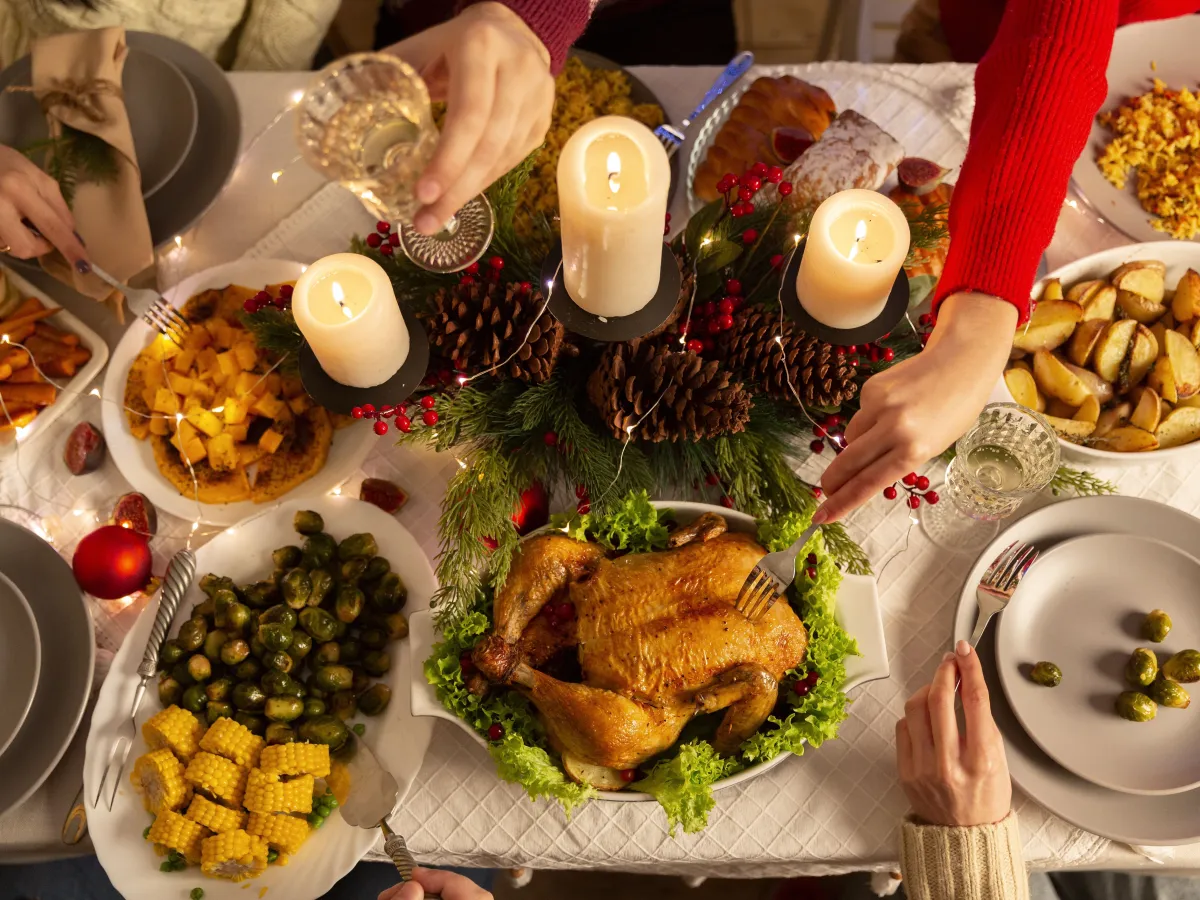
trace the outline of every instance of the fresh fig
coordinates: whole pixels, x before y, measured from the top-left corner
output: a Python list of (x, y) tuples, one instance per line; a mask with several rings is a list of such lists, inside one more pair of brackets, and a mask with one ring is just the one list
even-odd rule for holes
[(121, 496), (115, 504), (112, 514), (112, 522), (127, 528), (149, 539), (155, 536), (157, 529), (157, 513), (152, 503), (142, 493), (132, 492)]
[(405, 492), (393, 482), (384, 479), (374, 478), (365, 478), (360, 488), (360, 499), (372, 504), (389, 513), (395, 513), (406, 503), (408, 498)]
[(106, 456), (106, 444), (103, 434), (91, 423), (81, 422), (70, 432), (64, 450), (63, 461), (72, 474), (79, 475), (94, 471), (102, 465)]
[(784, 165), (790, 164), (797, 159), (815, 143), (815, 139), (810, 131), (802, 127), (775, 127), (771, 133), (771, 149), (778, 160)]
[(942, 167), (936, 163), (925, 159), (914, 157), (907, 157), (900, 162), (897, 171), (898, 178), (901, 184), (917, 196), (922, 196), (932, 191), (940, 185), (946, 176), (951, 170)]

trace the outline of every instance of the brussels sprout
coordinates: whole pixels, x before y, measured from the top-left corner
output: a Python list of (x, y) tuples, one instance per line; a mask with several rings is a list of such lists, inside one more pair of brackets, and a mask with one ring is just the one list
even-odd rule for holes
[(362, 630), (360, 640), (363, 646), (371, 650), (380, 650), (387, 646), (389, 639), (389, 634), (385, 629), (377, 626), (372, 626)]
[(235, 592), (229, 588), (221, 588), (214, 591), (212, 597), (214, 608), (214, 619), (217, 627), (227, 627), (226, 617), (228, 608), (232, 605), (240, 602)]
[(285, 673), (290, 673), (295, 666), (295, 662), (291, 656), (285, 651), (270, 651), (263, 657), (263, 662), (268, 670), (279, 671)]
[(193, 684), (194, 680), (189, 671), (186, 661), (182, 661), (175, 664), (170, 670), (170, 676), (176, 680), (185, 688)]
[(204, 648), (203, 652), (210, 662), (215, 663), (220, 662), (220, 651), (222, 647), (228, 640), (229, 636), (226, 632), (219, 630), (213, 630), (205, 638)]
[(1160, 643), (1165, 640), (1172, 628), (1173, 623), (1169, 615), (1163, 609), (1154, 609), (1146, 616), (1142, 626), (1142, 634), (1145, 639), (1156, 643)]
[(205, 694), (203, 685), (195, 684), (186, 689), (183, 693), (180, 706), (194, 713), (199, 713), (203, 712), (207, 703), (207, 698)]
[(326, 714), (306, 720), (299, 726), (298, 733), (301, 739), (309, 742), (326, 744), (333, 749), (341, 748), (347, 741), (349, 737), (349, 731), (345, 724), (335, 716)]
[(178, 703), (182, 697), (183, 691), (182, 685), (175, 679), (169, 675), (164, 674), (158, 683), (158, 691), (160, 702), (164, 708)]
[(259, 626), (270, 624), (280, 624), (294, 630), (298, 623), (298, 617), (296, 612), (284, 604), (276, 604), (259, 614), (257, 621)]
[(271, 722), (266, 726), (265, 735), (266, 743), (269, 745), (291, 743), (297, 739), (293, 729), (290, 725), (280, 722)]
[(339, 572), (341, 581), (344, 583), (357, 584), (362, 577), (366, 570), (368, 562), (366, 559), (360, 557), (353, 558), (342, 563)]
[(313, 568), (309, 573), (312, 589), (308, 599), (308, 606), (320, 606), (331, 594), (334, 587), (334, 580), (332, 575), (326, 568)]
[(268, 649), (256, 633), (250, 639), (250, 651), (252, 656), (260, 661)]
[(212, 597), (207, 597), (205, 600), (198, 604), (193, 605), (191, 612), (191, 618), (200, 617), (208, 619), (214, 616), (215, 612), (215, 603)]
[(378, 678), (391, 670), (391, 660), (390, 655), (387, 651), (381, 650), (371, 650), (364, 655), (362, 664), (367, 673)]
[(267, 609), (276, 602), (278, 592), (277, 586), (271, 581), (260, 581), (245, 586), (242, 590), (245, 604), (253, 609)]
[(235, 686), (232, 695), (233, 703), (241, 711), (257, 711), (262, 709), (267, 699), (266, 695), (257, 684), (247, 681), (242, 681)]
[(322, 516), (317, 512), (310, 510), (300, 510), (295, 513), (293, 524), (296, 531), (301, 534), (310, 535), (324, 531), (324, 524)]
[(294, 637), (292, 627), (279, 623), (267, 623), (259, 626), (257, 636), (267, 651), (286, 651), (291, 645)]
[(304, 702), (304, 710), (303, 715), (307, 718), (313, 718), (324, 715), (327, 710), (327, 704), (323, 700), (313, 697), (309, 697)]
[(231, 696), (233, 688), (236, 682), (232, 677), (227, 676), (223, 676), (213, 680), (206, 685), (205, 690), (206, 695), (209, 701), (223, 701), (227, 699)]
[(401, 613), (390, 613), (384, 617), (384, 622), (386, 626), (390, 640), (395, 640), (402, 639), (408, 636), (409, 630), (409, 626), (407, 618)]
[(337, 548), (337, 543), (331, 536), (323, 532), (308, 534), (303, 545), (303, 556), (302, 565), (306, 568), (310, 569), (327, 566), (334, 558)]
[(244, 681), (250, 681), (259, 677), (263, 671), (263, 667), (260, 661), (254, 658), (247, 658), (235, 667), (234, 672), (234, 676), (238, 679)]
[(320, 644), (316, 649), (313, 659), (313, 665), (318, 666), (336, 664), (340, 661), (340, 649), (338, 644), (334, 642), (326, 642)]
[(349, 639), (339, 643), (340, 662), (343, 664), (357, 664), (361, 659), (363, 651), (360, 641), (353, 639)]
[(366, 601), (363, 592), (356, 587), (343, 583), (338, 589), (335, 609), (338, 620), (348, 624), (354, 622), (361, 614)]
[(315, 699), (328, 700), (331, 693), (317, 686), (316, 681), (315, 674), (310, 672), (305, 683), (308, 696)]
[(293, 641), (287, 652), (297, 664), (301, 663), (309, 654), (313, 646), (313, 641), (310, 635), (303, 631), (298, 630), (293, 632)]
[(1200, 681), (1200, 651), (1193, 649), (1186, 649), (1171, 656), (1162, 666), (1163, 678), (1179, 683), (1192, 683)]
[(362, 576), (362, 580), (366, 582), (373, 582), (377, 581), (390, 572), (390, 562), (385, 558), (381, 556), (374, 556), (368, 561), (366, 569)]
[(208, 630), (206, 620), (202, 617), (195, 617), (182, 624), (176, 638), (177, 645), (189, 654), (202, 648)]
[(278, 670), (272, 670), (263, 674), (261, 681), (261, 686), (268, 696), (279, 696), (283, 695), (294, 696), (300, 696), (303, 689), (299, 682), (289, 674)]
[(181, 661), (187, 653), (184, 650), (175, 639), (171, 639), (164, 642), (161, 648), (159, 656), (159, 664), (160, 668), (168, 668)]
[(189, 658), (187, 665), (189, 675), (197, 682), (203, 682), (212, 676), (212, 665), (209, 659), (205, 655), (197, 654)]
[(1190, 704), (1190, 695), (1181, 685), (1173, 681), (1158, 679), (1150, 688), (1149, 693), (1152, 699), (1161, 706), (1180, 709), (1187, 708)]
[(344, 639), (349, 631), (349, 624), (340, 620), (335, 617), (335, 639), (339, 641), (339, 642)]
[(361, 693), (368, 689), (373, 682), (363, 669), (356, 667), (352, 670), (354, 674), (351, 689), (356, 695)]
[(269, 721), (289, 723), (301, 716), (303, 712), (303, 701), (297, 697), (284, 695), (267, 698), (264, 708), (264, 714)]
[(358, 701), (359, 708), (362, 713), (369, 716), (377, 716), (385, 710), (390, 702), (391, 696), (391, 690), (386, 684), (377, 683), (359, 696)]
[(336, 632), (337, 624), (335, 617), (326, 610), (315, 607), (309, 607), (299, 613), (299, 624), (316, 642), (323, 643), (333, 640)]
[(216, 590), (223, 588), (233, 588), (233, 582), (228, 578), (224, 576), (219, 576), (213, 573), (208, 573), (200, 577), (198, 584), (200, 590), (211, 598)]
[(312, 583), (308, 572), (301, 568), (292, 568), (284, 574), (281, 580), (281, 592), (285, 603), (293, 610), (301, 610), (307, 605), (312, 591)]
[(1158, 661), (1154, 652), (1145, 648), (1137, 648), (1132, 654), (1126, 666), (1125, 673), (1126, 680), (1134, 687), (1146, 687), (1153, 683), (1158, 674)]
[(1116, 711), (1121, 717), (1134, 722), (1144, 722), (1155, 718), (1157, 710), (1157, 704), (1149, 697), (1143, 693), (1136, 691), (1126, 691), (1119, 695), (1116, 702)]
[(290, 545), (279, 548), (272, 552), (272, 558), (275, 568), (281, 570), (288, 570), (294, 568), (299, 565), (303, 555), (301, 548), (294, 545)]
[(342, 690), (335, 692), (329, 703), (329, 711), (344, 722), (354, 717), (358, 711), (354, 693), (349, 690)]
[(234, 714), (234, 719), (255, 734), (263, 735), (266, 723), (264, 718), (247, 711), (239, 711)]
[(230, 605), (226, 611), (226, 630), (232, 634), (244, 634), (252, 618), (252, 611), (244, 604), (239, 602)]
[(337, 548), (338, 558), (344, 561), (357, 558), (370, 558), (378, 555), (378, 547), (375, 537), (370, 533), (358, 533), (350, 536), (341, 541)]
[(402, 609), (407, 602), (407, 591), (406, 587), (398, 574), (394, 572), (388, 572), (380, 580), (371, 590), (371, 601), (375, 608), (384, 613), (393, 613)]
[(210, 701), (206, 704), (205, 715), (208, 725), (214, 724), (220, 718), (232, 718), (235, 714), (235, 709), (229, 702), (223, 701)]
[(315, 685), (324, 690), (332, 692), (351, 688), (353, 681), (353, 673), (351, 669), (342, 665), (333, 665), (317, 668), (314, 673)]
[(229, 639), (220, 649), (220, 661), (229, 666), (235, 666), (247, 659), (250, 655), (250, 646), (246, 640), (239, 638)]

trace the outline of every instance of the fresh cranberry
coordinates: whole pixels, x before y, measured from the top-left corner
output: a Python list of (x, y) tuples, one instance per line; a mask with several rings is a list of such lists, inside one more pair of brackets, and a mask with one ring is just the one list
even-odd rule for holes
[(494, 723), (489, 726), (487, 733), (489, 740), (498, 741), (504, 737), (505, 732), (503, 726), (498, 723)]

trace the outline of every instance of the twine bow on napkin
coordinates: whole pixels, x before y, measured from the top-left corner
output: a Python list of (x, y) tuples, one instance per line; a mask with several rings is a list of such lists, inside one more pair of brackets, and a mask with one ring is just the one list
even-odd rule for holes
[[(89, 79), (52, 79), (49, 88), (42, 90), (38, 99), (42, 110), (49, 116), (56, 115), (54, 110), (58, 108), (77, 112), (95, 124), (106, 124), (109, 118), (101, 101), (102, 95), (112, 95), (123, 102), (124, 96), (120, 86), (106, 79), (94, 77)], [(33, 87), (14, 86), (7, 90), (34, 92)]]

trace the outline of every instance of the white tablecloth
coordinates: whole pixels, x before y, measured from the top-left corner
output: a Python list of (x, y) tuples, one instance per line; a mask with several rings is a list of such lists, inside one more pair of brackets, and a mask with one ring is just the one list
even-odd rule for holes
[[(457, 728), (439, 721), (419, 779), (394, 823), (419, 860), (440, 865), (623, 869), (696, 875), (760, 877), (892, 868), (896, 857), (896, 829), (907, 805), (894, 777), (892, 728), (906, 696), (927, 680), (950, 640), (953, 608), (971, 558), (938, 552), (896, 503), (873, 502), (852, 517), (850, 527), (877, 565), (905, 549), (879, 576), (893, 677), (858, 692), (839, 740), (782, 765), (757, 780), (717, 794), (717, 806), (705, 833), (670, 839), (657, 804), (588, 804), (569, 823), (556, 806), (530, 803), (519, 788), (497, 780), (489, 757)], [(371, 225), (365, 214), (332, 191), (295, 159), (287, 120), (251, 147), (225, 196), (159, 267), (165, 285), (199, 269), (249, 253), (308, 259), (343, 247), (348, 234)], [(22, 451), (18, 470), (11, 463), (0, 470), (0, 501), (36, 508), (64, 551), (106, 515), (117, 495), (130, 489), (110, 462), (91, 476), (71, 477), (59, 459), (65, 430), (83, 418), (98, 421), (98, 399), (84, 398), (55, 428)], [(51, 778), (26, 804), (0, 818), (0, 861), (63, 855), (58, 829), (80, 782), (83, 732)], [(1038, 867), (1129, 868), (1150, 863), (1129, 849), (1078, 830), (1017, 794), (1027, 859)], [(437, 551), (434, 530), (443, 486), (454, 461), (430, 453), (402, 451), (383, 439), (364, 467), (363, 475), (392, 478), (412, 494), (399, 517), (431, 556)], [(965, 133), (972, 102), (970, 66), (889, 67), (889, 76), (909, 82)], [(1200, 473), (1161, 465), (1099, 473), (1118, 481), (1124, 493), (1152, 498), (1194, 512), (1200, 508)], [(239, 74), (231, 76), (242, 105), (248, 143), (305, 82), (304, 74)], [(1067, 201), (1049, 257), (1051, 267), (1126, 240)], [(716, 68), (645, 68), (635, 71), (662, 99), (675, 122), (684, 117), (715, 75)], [(95, 607), (100, 646), (114, 649), (137, 611)], [(186, 523), (162, 514), (155, 549), (160, 565), (181, 543)], [(114, 343), (121, 331), (96, 307), (65, 301)], [(1172, 867), (1200, 867), (1200, 846), (1177, 849)], [(672, 210), (677, 223), (686, 218), (681, 191)], [(820, 463), (804, 473), (815, 481)], [(344, 487), (356, 493), (357, 478)]]

